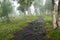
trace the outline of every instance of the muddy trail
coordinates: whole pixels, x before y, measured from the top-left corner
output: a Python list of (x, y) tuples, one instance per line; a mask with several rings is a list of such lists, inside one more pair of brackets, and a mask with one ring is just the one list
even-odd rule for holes
[(31, 23), (28, 23), (30, 24), (21, 30), (15, 33), (13, 38), (10, 40), (45, 40), (46, 35), (45, 24), (45, 23), (42, 17), (39, 17), (39, 18)]

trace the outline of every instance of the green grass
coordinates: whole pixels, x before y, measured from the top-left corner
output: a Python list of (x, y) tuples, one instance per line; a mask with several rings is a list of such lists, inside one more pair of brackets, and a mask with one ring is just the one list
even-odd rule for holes
[[(28, 25), (28, 24), (25, 19), (24, 17), (18, 17), (14, 18), (10, 18), (11, 22), (12, 23), (1, 22), (0, 25), (0, 40), (9, 40), (14, 36), (14, 32), (15, 34), (18, 30), (19, 31), (24, 27)], [(32, 16), (32, 19), (30, 16), (30, 20), (33, 21), (37, 18), (36, 16)]]
[[(28, 24), (25, 19), (24, 17), (20, 16), (15, 18), (10, 18), (11, 22), (12, 23), (1, 22), (0, 25), (0, 40), (9, 40), (14, 36), (14, 32), (15, 33), (18, 31), (22, 30), (22, 28), (28, 25)], [(44, 20), (46, 24), (46, 26), (45, 26), (47, 33), (46, 31), (47, 35), (51, 38), (49, 39), (48, 38), (48, 36), (46, 40), (56, 40), (60, 40), (60, 30), (49, 30), (49, 31), (48, 33), (48, 29), (53, 29), (52, 24), (52, 16), (50, 15), (45, 16), (47, 15), (43, 15)], [(37, 16), (30, 16), (30, 20), (33, 21), (37, 19)]]
[(13, 37), (13, 34), (17, 31), (21, 30), (23, 27), (27, 25), (27, 23), (22, 21), (18, 23), (1, 23), (0, 26), (0, 40), (8, 40)]
[[(46, 40), (56, 40), (60, 40), (60, 30), (59, 29), (55, 30), (53, 28), (52, 23), (52, 16), (50, 15), (46, 15), (48, 16), (43, 16), (44, 19), (46, 23), (46, 26), (45, 27), (47, 32), (46, 32), (49, 37), (49, 39), (48, 38), (48, 36)], [(52, 29), (52, 30), (47, 31), (49, 30), (47, 29)]]

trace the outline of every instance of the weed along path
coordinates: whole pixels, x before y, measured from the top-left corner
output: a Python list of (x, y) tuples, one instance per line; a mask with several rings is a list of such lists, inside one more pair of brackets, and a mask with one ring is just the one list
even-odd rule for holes
[(42, 17), (39, 17), (39, 18), (31, 23), (27, 26), (21, 30), (15, 33), (13, 38), (10, 40), (44, 40), (46, 35), (45, 26), (45, 25), (44, 21)]

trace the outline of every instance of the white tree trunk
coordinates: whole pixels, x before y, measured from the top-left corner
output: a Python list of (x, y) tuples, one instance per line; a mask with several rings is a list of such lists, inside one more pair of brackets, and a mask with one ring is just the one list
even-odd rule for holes
[(57, 28), (56, 21), (56, 15), (54, 14), (53, 13), (52, 18), (53, 28), (56, 29)]
[(25, 11), (26, 17), (26, 22), (30, 23), (31, 21), (30, 20), (28, 11)]

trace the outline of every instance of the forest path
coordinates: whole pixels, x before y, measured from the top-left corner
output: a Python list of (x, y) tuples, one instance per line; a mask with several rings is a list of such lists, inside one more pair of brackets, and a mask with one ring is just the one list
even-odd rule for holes
[(24, 28), (18, 32), (17, 31), (12, 39), (13, 40), (41, 40), (45, 39), (46, 34), (45, 27), (44, 29), (45, 24), (43, 19), (44, 18), (40, 17), (38, 19), (34, 21)]

